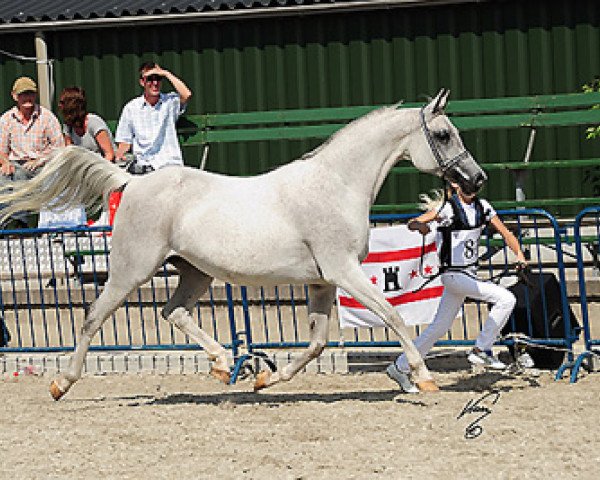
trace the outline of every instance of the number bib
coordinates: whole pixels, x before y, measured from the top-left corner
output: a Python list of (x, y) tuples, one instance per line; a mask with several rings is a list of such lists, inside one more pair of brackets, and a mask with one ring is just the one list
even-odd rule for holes
[(455, 267), (468, 267), (476, 264), (479, 256), (479, 239), (481, 235), (482, 228), (475, 228), (468, 230), (462, 230), (452, 231), (450, 234), (452, 266)]

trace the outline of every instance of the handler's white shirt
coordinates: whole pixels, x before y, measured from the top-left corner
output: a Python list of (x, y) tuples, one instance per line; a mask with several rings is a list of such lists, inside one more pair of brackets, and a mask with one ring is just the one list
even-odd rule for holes
[[(464, 211), (469, 226), (473, 227), (473, 230), (451, 231), (451, 256), (453, 266), (468, 266), (467, 270), (475, 275), (477, 268), (475, 264), (479, 256), (479, 240), (485, 224), (479, 228), (475, 228), (476, 224), (476, 212), (475, 201), (468, 205), (458, 198)], [(454, 212), (450, 203), (446, 202), (438, 213), (438, 222), (441, 227), (452, 225), (451, 224), (454, 219)], [(485, 223), (489, 222), (497, 213), (488, 201), (480, 198), (485, 218), (484, 219)]]

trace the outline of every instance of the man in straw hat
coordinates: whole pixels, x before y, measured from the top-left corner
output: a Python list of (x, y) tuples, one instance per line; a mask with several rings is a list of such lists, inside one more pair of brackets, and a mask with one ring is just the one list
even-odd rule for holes
[[(0, 117), (0, 187), (6, 186), (14, 181), (27, 180), (35, 176), (40, 167), (45, 163), (51, 150), (56, 147), (64, 146), (64, 141), (61, 131), (60, 123), (52, 112), (36, 103), (37, 95), (37, 85), (30, 77), (20, 77), (14, 82), (11, 93), (16, 105)], [(17, 217), (17, 222), (24, 223), (23, 217)]]

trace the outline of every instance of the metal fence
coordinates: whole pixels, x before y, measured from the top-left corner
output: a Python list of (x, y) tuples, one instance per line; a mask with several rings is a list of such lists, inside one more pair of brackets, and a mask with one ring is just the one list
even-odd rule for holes
[[(600, 346), (600, 333), (594, 329), (596, 323), (600, 328), (600, 322), (594, 322), (591, 313), (591, 305), (590, 300), (599, 295), (597, 288), (590, 291), (591, 279), (595, 277), (596, 281), (600, 275), (599, 249), (600, 241), (600, 205), (583, 209), (575, 218), (573, 234), (576, 248), (579, 296), (581, 307), (581, 314), (584, 334), (585, 350), (571, 363), (563, 366), (563, 371), (566, 367), (571, 367), (571, 383), (576, 381), (579, 370), (585, 361), (596, 355), (600, 354), (600, 350), (596, 347)], [(558, 372), (562, 374), (562, 370)]]
[[(572, 359), (572, 344), (578, 340), (578, 333), (572, 321), (567, 293), (566, 267), (563, 257), (563, 239), (566, 235), (566, 230), (560, 227), (554, 217), (545, 211), (536, 209), (524, 210), (500, 211), (500, 215), (519, 240), (530, 259), (532, 289), (524, 289), (521, 308), (512, 315), (508, 323), (508, 330), (521, 334), (506, 335), (499, 343), (512, 347), (516, 343), (526, 343), (538, 348), (551, 350)], [(240, 295), (243, 300), (245, 345), (250, 353), (263, 350), (307, 347), (309, 342), (305, 287), (286, 286), (273, 289), (242, 287)], [(374, 347), (399, 347), (399, 343), (386, 327), (340, 329), (335, 309), (330, 327), (328, 346), (365, 348)], [(455, 322), (445, 337), (437, 342), (436, 346), (462, 346), (473, 345), (483, 323), (487, 317), (487, 304), (469, 300), (462, 308), (459, 320)], [(514, 273), (510, 271), (511, 255), (501, 238), (485, 233), (482, 240), (484, 249), (483, 260), (480, 264), (480, 274), (482, 278), (491, 278), (508, 273), (499, 280), (501, 284), (508, 286), (517, 282)], [(387, 225), (405, 221), (415, 215), (375, 215), (371, 217), (374, 226)], [(564, 320), (558, 329), (552, 325), (558, 317)], [(549, 276), (556, 278), (555, 289), (547, 281)], [(421, 327), (417, 326), (413, 328), (413, 337), (418, 335)]]
[[(107, 278), (110, 265), (109, 253), (111, 244), (110, 228), (81, 228), (77, 229), (27, 229), (0, 232), (0, 310), (11, 339), (7, 347), (0, 348), (0, 351), (22, 352), (63, 351), (73, 349), (87, 309), (100, 293)], [(94, 340), (91, 349), (96, 350), (167, 349), (196, 349), (196, 345), (160, 317), (160, 309), (169, 299), (177, 284), (176, 272), (166, 263), (148, 283), (144, 284), (129, 296), (123, 305), (106, 322)], [(236, 355), (239, 342), (235, 336), (236, 328), (228, 324), (232, 318), (232, 289), (229, 285), (215, 284), (196, 305), (195, 315), (199, 325)]]
[[(0, 232), (0, 311), (12, 338), (7, 347), (0, 348), (0, 352), (36, 352), (73, 350), (89, 304), (100, 294), (110, 266), (110, 228), (12, 230)], [(194, 314), (199, 326), (232, 351), (238, 373), (243, 361), (266, 350), (302, 348), (310, 344), (307, 307), (307, 287), (303, 285), (283, 285), (275, 287), (240, 287), (216, 282), (197, 303)], [(527, 338), (527, 343), (568, 353), (568, 360), (572, 360), (572, 345), (577, 339), (576, 327), (572, 325), (567, 288), (567, 270), (575, 271), (576, 263), (565, 264), (564, 252), (571, 256), (563, 241), (569, 236), (545, 210), (523, 210), (498, 212), (529, 254), (533, 282), (537, 287), (535, 296), (526, 288), (520, 316), (513, 314), (508, 325)], [(177, 285), (176, 271), (166, 263), (149, 282), (138, 288), (104, 325), (92, 344), (92, 350), (172, 349), (200, 349), (161, 317), (160, 311)], [(398, 347), (399, 343), (387, 328), (340, 329), (335, 308), (329, 330), (329, 347)], [(446, 336), (438, 342), (438, 346), (472, 345), (487, 315), (487, 304), (468, 301)], [(511, 257), (501, 237), (485, 234), (482, 241), (485, 252), (479, 269), (483, 278), (496, 276), (509, 268)], [(373, 226), (404, 222), (413, 215), (372, 216)], [(553, 326), (557, 313), (549, 307), (556, 304), (558, 299), (558, 315), (564, 320), (558, 332)], [(545, 279), (549, 274), (557, 279), (558, 291), (548, 290)], [(516, 281), (514, 275), (506, 275), (499, 281), (506, 286)], [(507, 336), (499, 342), (510, 346), (515, 343), (515, 338)], [(413, 336), (419, 335), (419, 327), (414, 327)], [(590, 322), (587, 315), (583, 318), (584, 326)]]

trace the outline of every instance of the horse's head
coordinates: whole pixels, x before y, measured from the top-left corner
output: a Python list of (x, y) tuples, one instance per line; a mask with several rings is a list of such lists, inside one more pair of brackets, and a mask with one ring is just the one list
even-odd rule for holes
[(409, 154), (412, 162), (419, 170), (437, 175), (452, 183), (457, 183), (465, 193), (475, 193), (481, 188), (487, 177), (484, 172), (464, 146), (457, 129), (450, 121), (444, 112), (450, 90), (442, 89), (430, 103), (419, 110), (419, 126), (411, 136), (409, 143)]

